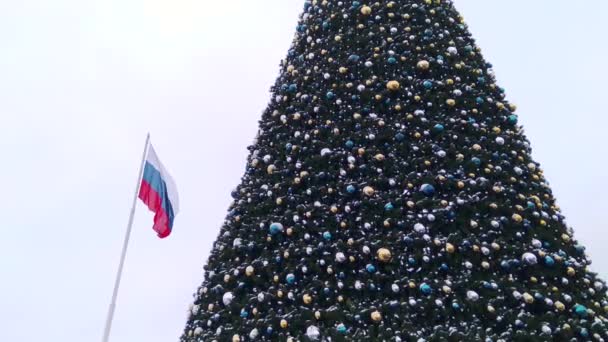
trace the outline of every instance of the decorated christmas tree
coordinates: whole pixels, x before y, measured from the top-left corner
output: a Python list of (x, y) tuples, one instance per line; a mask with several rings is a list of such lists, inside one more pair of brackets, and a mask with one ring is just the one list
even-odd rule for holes
[(204, 270), (204, 283), (196, 291), (182, 341), (599, 341), (608, 340), (606, 286), (589, 268), (590, 261), (562, 216), (539, 164), (531, 158), (531, 147), (503, 90), (496, 83), (491, 64), (485, 61), (458, 12), (450, 0), (400, 0), (392, 1), (306, 0), (294, 41), (272, 91), (271, 101), (263, 114), (242, 181), (232, 194), (234, 200)]

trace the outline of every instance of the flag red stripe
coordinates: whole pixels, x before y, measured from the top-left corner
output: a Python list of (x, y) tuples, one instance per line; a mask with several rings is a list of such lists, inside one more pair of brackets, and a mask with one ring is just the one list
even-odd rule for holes
[(155, 213), (154, 220), (154, 224), (153, 228), (157, 233), (159, 238), (164, 238), (168, 236), (171, 232), (169, 220), (168, 216), (166, 212), (162, 206), (162, 199), (160, 195), (154, 190), (146, 180), (142, 180), (139, 192), (139, 197), (147, 206), (151, 211)]

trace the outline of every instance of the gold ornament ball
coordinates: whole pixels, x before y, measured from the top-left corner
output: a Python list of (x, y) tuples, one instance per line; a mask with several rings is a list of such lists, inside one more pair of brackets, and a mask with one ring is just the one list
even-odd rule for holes
[(367, 6), (363, 6), (361, 9), (361, 13), (364, 15), (370, 15), (372, 11), (371, 7)]
[(377, 323), (381, 321), (382, 319), (382, 315), (379, 311), (375, 311), (371, 313), (371, 317), (372, 321), (373, 321)]
[(396, 91), (400, 88), (400, 84), (399, 82), (395, 80), (388, 81), (386, 87), (391, 91)]
[(374, 188), (373, 188), (370, 186), (366, 186), (365, 188), (364, 186), (363, 193), (367, 196), (373, 196), (375, 192)]
[(312, 297), (310, 295), (306, 294), (303, 297), (303, 302), (306, 304), (310, 304), (312, 301)]
[(523, 219), (521, 215), (517, 214), (513, 214), (512, 217), (513, 220), (518, 223), (522, 222)]
[(446, 246), (446, 251), (451, 254), (455, 252), (455, 246), (453, 244), (449, 243), (447, 243)]
[(430, 64), (429, 62), (425, 60), (422, 60), (417, 63), (417, 65), (418, 69), (423, 70), (428, 70), (430, 66)]
[(448, 99), (447, 101), (446, 99), (446, 104), (451, 107), (455, 106), (456, 102), (454, 99)]
[(288, 322), (284, 319), (282, 319), (280, 323), (281, 328), (285, 329), (286, 328), (288, 327)]
[(389, 249), (385, 248), (380, 248), (377, 252), (378, 259), (383, 262), (387, 262), (391, 260), (392, 256), (392, 255)]
[(240, 336), (236, 334), (234, 336), (233, 334), (232, 341), (233, 342), (240, 342)]
[(575, 275), (576, 273), (575, 269), (571, 267), (569, 267), (568, 266), (567, 271), (568, 276), (572, 276), (571, 277)]
[(252, 266), (248, 266), (246, 269), (246, 275), (248, 276), (252, 276), (254, 273), (254, 268)]

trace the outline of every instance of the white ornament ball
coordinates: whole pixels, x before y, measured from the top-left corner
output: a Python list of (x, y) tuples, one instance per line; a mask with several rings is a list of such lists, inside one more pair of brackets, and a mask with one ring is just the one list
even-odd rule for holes
[(458, 51), (456, 47), (448, 47), (447, 51), (449, 55), (450, 55), (454, 56), (458, 54)]
[(474, 302), (478, 300), (479, 300), (479, 294), (476, 292), (471, 290), (467, 292), (467, 299)]
[(234, 296), (232, 292), (226, 292), (223, 296), (222, 298), (223, 304), (227, 306), (230, 305), (234, 298)]
[(309, 326), (306, 331), (306, 335), (309, 339), (314, 340), (318, 340), (320, 337), (320, 332), (318, 327), (314, 326)]
[(346, 256), (342, 252), (338, 252), (337, 254), (336, 252), (335, 260), (340, 263), (344, 262), (346, 260)]
[(259, 332), (257, 328), (254, 328), (249, 334), (250, 339), (255, 339), (259, 336)]
[(424, 233), (426, 231), (426, 227), (422, 224), (420, 223), (416, 223), (414, 226), (414, 230), (419, 233)]
[(529, 265), (534, 265), (538, 263), (537, 257), (533, 254), (528, 252), (522, 255), (522, 261)]

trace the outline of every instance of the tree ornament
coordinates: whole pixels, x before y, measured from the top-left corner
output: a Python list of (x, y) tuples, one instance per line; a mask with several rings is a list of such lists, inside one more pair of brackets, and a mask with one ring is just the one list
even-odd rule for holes
[(422, 60), (417, 63), (417, 68), (424, 71), (428, 70), (430, 68), (430, 64), (429, 62), (425, 60)]
[(382, 314), (378, 311), (376, 310), (371, 313), (371, 318), (373, 322), (378, 323), (381, 321), (382, 321)]
[(234, 298), (234, 296), (232, 292), (227, 292), (223, 295), (222, 300), (223, 304), (226, 306), (230, 305)]
[(306, 330), (306, 335), (310, 340), (315, 341), (319, 339), (320, 337), (320, 333), (319, 328), (318, 328), (315, 326), (309, 326)]
[(400, 86), (400, 84), (399, 82), (395, 80), (392, 80), (388, 82), (386, 86), (388, 90), (392, 91), (396, 91), (399, 90)]
[(377, 256), (379, 260), (383, 262), (387, 262), (391, 260), (392, 256), (391, 251), (386, 248), (380, 248), (377, 253)]
[(363, 193), (367, 196), (373, 196), (375, 192), (374, 188), (370, 187), (371, 186), (366, 186), (365, 188), (364, 186)]

